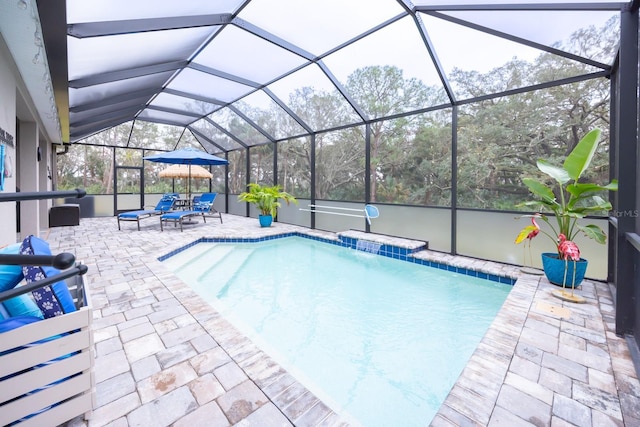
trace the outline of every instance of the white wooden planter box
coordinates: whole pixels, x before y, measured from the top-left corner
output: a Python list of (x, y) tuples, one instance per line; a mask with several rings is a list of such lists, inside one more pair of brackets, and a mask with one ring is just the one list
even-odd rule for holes
[(90, 298), (81, 275), (66, 279), (78, 311), (40, 321), (0, 334), (0, 354), (15, 348), (21, 349), (0, 356), (0, 378), (6, 378), (0, 382), (0, 426), (16, 424), (21, 427), (34, 426), (57, 426), (82, 414), (88, 420), (95, 403), (95, 382), (92, 369), (94, 362), (93, 337), (91, 328), (92, 314)]

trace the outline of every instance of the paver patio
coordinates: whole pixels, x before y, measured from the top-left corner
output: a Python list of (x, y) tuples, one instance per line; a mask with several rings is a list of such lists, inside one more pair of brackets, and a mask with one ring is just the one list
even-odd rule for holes
[[(115, 217), (82, 219), (79, 226), (53, 228), (44, 233), (54, 252), (70, 252), (90, 268), (85, 277), (91, 291), (94, 315), (96, 407), (90, 420), (73, 419), (68, 426), (261, 426), (338, 426), (356, 423), (335, 413), (230, 324), (156, 259), (202, 237), (255, 237), (298, 231), (335, 239), (335, 234), (278, 223), (267, 229), (260, 228), (256, 219), (223, 214), (224, 224), (216, 220), (185, 227), (185, 232), (170, 227), (162, 233), (156, 220), (145, 220), (139, 232), (134, 224), (119, 231)], [(518, 279), (498, 315), (431, 424), (435, 426), (527, 426), (640, 426), (640, 386), (626, 341), (614, 334), (614, 307), (608, 284), (586, 280), (578, 291), (588, 302), (580, 305), (563, 302), (551, 296), (550, 289), (557, 289), (540, 276), (524, 275), (515, 267), (424, 250), (418, 257)]]

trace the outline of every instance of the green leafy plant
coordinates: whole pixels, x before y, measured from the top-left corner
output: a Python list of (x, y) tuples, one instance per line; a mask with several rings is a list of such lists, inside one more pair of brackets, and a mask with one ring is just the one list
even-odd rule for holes
[(251, 203), (255, 205), (262, 215), (270, 215), (275, 218), (277, 214), (277, 210), (281, 205), (280, 200), (284, 200), (288, 205), (291, 202), (298, 204), (297, 200), (290, 194), (282, 190), (282, 187), (278, 185), (270, 186), (265, 186), (255, 183), (250, 183), (248, 187), (248, 191), (241, 193), (238, 197), (238, 201)]
[[(554, 184), (550, 186), (533, 178), (524, 178), (523, 182), (537, 199), (520, 203), (518, 207), (526, 207), (541, 213), (534, 216), (549, 224), (551, 232), (546, 231), (538, 228), (535, 222), (521, 230), (516, 239), (516, 243), (520, 243), (531, 236), (535, 237), (539, 231), (551, 238), (558, 248), (559, 237), (562, 233), (568, 240), (573, 241), (578, 232), (582, 232), (599, 243), (604, 244), (606, 240), (606, 236), (603, 230), (596, 225), (582, 225), (577, 221), (588, 215), (601, 213), (613, 209), (610, 203), (597, 194), (602, 191), (615, 191), (619, 188), (617, 180), (613, 180), (608, 184), (604, 186), (593, 183), (580, 182), (581, 176), (588, 168), (598, 148), (601, 130), (595, 129), (586, 134), (566, 158), (562, 167), (555, 166), (545, 160), (537, 160), (537, 168), (552, 179)], [(545, 210), (553, 213), (555, 217), (555, 223), (547, 216), (543, 214)]]

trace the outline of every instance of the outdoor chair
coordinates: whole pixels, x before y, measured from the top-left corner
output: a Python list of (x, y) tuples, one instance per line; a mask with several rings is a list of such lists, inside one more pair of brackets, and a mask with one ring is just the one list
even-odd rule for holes
[(174, 211), (162, 214), (160, 217), (161, 232), (163, 229), (163, 224), (167, 222), (173, 222), (175, 227), (179, 222), (180, 226), (180, 230), (183, 231), (183, 224), (185, 223), (185, 219), (190, 219), (198, 216), (202, 216), (204, 222), (206, 223), (206, 217), (219, 217), (222, 224), (222, 217), (220, 212), (216, 211), (213, 207), (213, 203), (218, 193), (203, 193), (198, 202), (193, 205), (192, 210), (184, 211)]
[(174, 204), (179, 197), (178, 193), (165, 193), (154, 209), (138, 210), (126, 212), (119, 214), (117, 218), (118, 220), (118, 229), (121, 230), (120, 221), (136, 221), (138, 230), (140, 232), (140, 220), (156, 216), (169, 211), (173, 208)]
[(94, 342), (92, 328), (93, 313), (89, 293), (89, 286), (82, 279), (88, 268), (81, 263), (77, 263), (71, 253), (52, 254), (48, 242), (31, 235), (21, 242), (0, 249), (0, 426), (57, 426), (84, 414), (85, 419), (90, 418), (96, 401), (96, 389), (94, 371)]

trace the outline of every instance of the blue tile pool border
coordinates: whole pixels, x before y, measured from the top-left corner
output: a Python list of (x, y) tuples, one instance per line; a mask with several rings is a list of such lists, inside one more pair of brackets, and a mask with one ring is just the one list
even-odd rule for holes
[[(444, 263), (416, 258), (414, 254), (424, 249), (424, 246), (412, 249), (386, 244), (381, 244), (378, 255), (413, 263), (425, 266), (449, 271), (453, 272), (513, 286), (517, 282), (515, 278), (507, 277), (476, 270), (459, 267)], [(350, 237), (340, 236), (338, 240), (328, 239), (324, 237), (315, 236), (299, 232), (286, 233), (255, 238), (227, 238), (221, 237), (211, 238), (203, 237), (157, 258), (159, 261), (163, 261), (187, 249), (200, 243), (254, 243), (290, 237), (300, 237), (342, 247), (350, 248), (355, 250), (359, 239)]]

